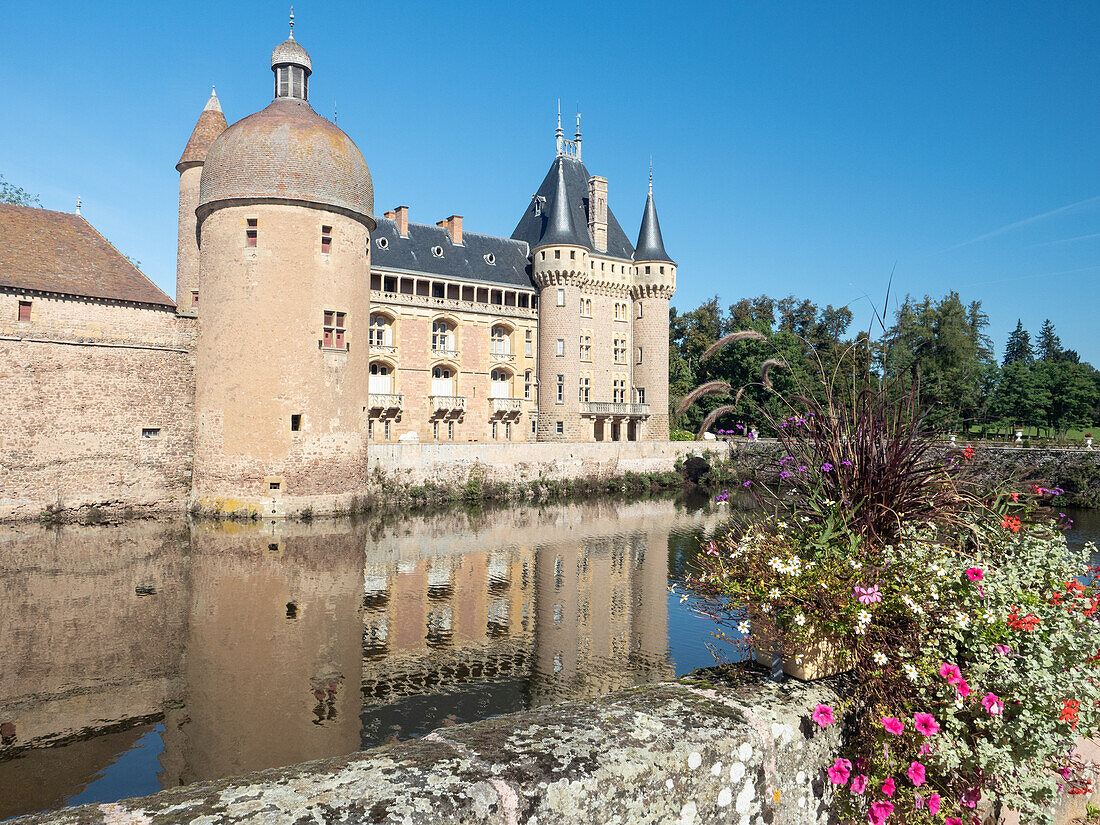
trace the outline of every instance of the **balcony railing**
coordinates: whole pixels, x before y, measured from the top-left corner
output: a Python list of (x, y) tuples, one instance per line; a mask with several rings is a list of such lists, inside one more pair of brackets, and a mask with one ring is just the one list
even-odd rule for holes
[(429, 398), (432, 413), (442, 412), (465, 411), (466, 407), (466, 397), (458, 396), (453, 396), (431, 395)]
[(503, 362), (515, 362), (515, 354), (510, 352), (491, 352), (490, 355), (491, 360)]
[(645, 417), (650, 416), (650, 408), (648, 404), (638, 403), (587, 402), (583, 402), (581, 412), (585, 415), (608, 416)]
[(387, 355), (392, 356), (397, 354), (397, 346), (372, 343), (370, 345), (370, 355)]
[(517, 414), (522, 412), (522, 399), (516, 398), (490, 398), (490, 413), (493, 415), (500, 415)]
[(460, 351), (449, 349), (440, 349), (433, 347), (431, 353), (433, 359), (441, 359), (445, 360), (458, 361), (460, 357)]
[(369, 398), (370, 409), (375, 410), (399, 410), (403, 408), (403, 394), (392, 394), (370, 393)]

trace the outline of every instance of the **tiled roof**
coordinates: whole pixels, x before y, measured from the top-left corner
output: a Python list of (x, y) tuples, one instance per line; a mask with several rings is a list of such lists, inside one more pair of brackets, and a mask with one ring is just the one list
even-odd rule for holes
[[(528, 289), (535, 289), (529, 273), (528, 248), (524, 242), (463, 231), (463, 245), (455, 245), (446, 227), (409, 223), (407, 237), (400, 237), (394, 219), (379, 217), (377, 228), (372, 234), (371, 259), (372, 267), (496, 284)], [(433, 246), (442, 249), (442, 256), (433, 255)], [(385, 246), (381, 248), (377, 241), (384, 238)]]
[(0, 287), (5, 287), (174, 307), (175, 303), (79, 215), (0, 203)]
[(181, 167), (194, 163), (203, 163), (210, 147), (216, 139), (228, 126), (216, 95), (212, 93), (210, 98), (200, 115), (181, 157), (177, 165), (177, 171), (183, 171)]
[[(539, 214), (535, 214), (535, 201), (530, 202), (511, 237), (525, 242), (532, 248), (538, 246), (547, 232), (551, 230), (549, 209), (553, 204), (558, 184), (559, 170), (564, 181), (572, 222), (584, 247), (595, 251), (588, 229), (587, 203), (589, 195), (589, 172), (581, 161), (563, 155), (556, 158), (534, 197), (539, 200)], [(607, 255), (629, 261), (633, 258), (634, 249), (611, 210), (608, 206), (607, 217)]]
[(374, 192), (369, 169), (358, 147), (341, 129), (316, 113), (305, 101), (293, 98), (278, 98), (264, 109), (237, 122), (224, 131), (208, 151), (200, 183), (200, 207), (216, 201), (239, 198), (275, 198), (311, 202), (339, 207), (369, 218), (373, 211)]
[(635, 253), (634, 260), (639, 261), (662, 261), (673, 262), (665, 250), (652, 192), (651, 190), (647, 198)]

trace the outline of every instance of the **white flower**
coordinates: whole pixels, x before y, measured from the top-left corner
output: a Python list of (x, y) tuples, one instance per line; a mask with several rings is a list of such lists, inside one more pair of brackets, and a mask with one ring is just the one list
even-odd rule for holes
[(888, 660), (887, 656), (880, 651), (876, 651), (872, 657), (875, 663), (881, 665), (885, 665)]
[(986, 608), (983, 614), (983, 618), (987, 624), (992, 624), (998, 622), (998, 617), (996, 612), (991, 608)]
[(960, 611), (956, 611), (956, 623), (963, 629), (968, 629), (970, 622), (970, 617), (966, 614)]
[(770, 613), (772, 608), (771, 604), (765, 603), (761, 607), (762, 613)]
[(827, 499), (822, 503), (826, 506), (831, 506), (835, 504), (836, 504), (835, 500)]
[(957, 697), (954, 704), (957, 709), (962, 709), (964, 705), (962, 697)]
[(853, 570), (860, 570), (860, 565), (858, 561), (851, 557), (849, 557), (848, 562), (850, 566)]
[(864, 610), (860, 610), (857, 616), (857, 620), (859, 624), (863, 625), (869, 623), (871, 619), (871, 615), (868, 611)]
[(738, 623), (738, 631), (744, 635), (748, 635), (750, 633), (751, 625), (748, 620), (744, 620)]
[(773, 587), (768, 594), (770, 598), (780, 598), (780, 592), (778, 588)]
[(800, 626), (804, 626), (806, 623), (806, 618), (803, 613), (799, 613), (795, 618), (795, 622)]
[(914, 682), (917, 680), (917, 670), (913, 665), (909, 663), (905, 663), (903, 666), (903, 670), (907, 678)]
[(866, 625), (858, 625), (855, 629), (856, 634), (863, 635), (866, 631)]

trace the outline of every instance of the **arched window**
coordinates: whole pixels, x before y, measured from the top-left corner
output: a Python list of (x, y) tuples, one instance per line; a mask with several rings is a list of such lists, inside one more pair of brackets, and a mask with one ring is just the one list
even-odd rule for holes
[(392, 394), (393, 390), (393, 379), (392, 370), (387, 364), (371, 363), (368, 387), (369, 392), (373, 394)]
[(441, 366), (435, 366), (432, 372), (432, 395), (439, 396), (456, 396), (455, 388), (454, 373), (449, 367)]
[(370, 315), (369, 328), (369, 342), (371, 346), (392, 346), (393, 337), (392, 333), (393, 329), (392, 321), (387, 315), (377, 313)]
[(505, 355), (511, 353), (511, 338), (510, 331), (505, 327), (501, 325), (496, 325), (491, 328), (491, 345), (490, 350), (493, 355)]
[(531, 400), (532, 396), (532, 370), (526, 370), (524, 374), (524, 398), (527, 400)]
[(433, 321), (432, 332), (432, 349), (438, 351), (454, 351), (454, 326), (445, 320)]
[(490, 387), (490, 398), (511, 398), (511, 374), (505, 370), (493, 369), (490, 375), (491, 380)]

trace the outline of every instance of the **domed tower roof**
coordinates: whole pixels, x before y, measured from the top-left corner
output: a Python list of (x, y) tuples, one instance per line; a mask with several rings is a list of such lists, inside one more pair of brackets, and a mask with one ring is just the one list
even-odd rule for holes
[(200, 184), (199, 211), (201, 218), (215, 202), (242, 199), (269, 199), (307, 202), (336, 208), (365, 219), (373, 229), (374, 196), (370, 172), (361, 152), (352, 140), (334, 124), (319, 115), (308, 105), (308, 76), (311, 71), (309, 56), (291, 37), (272, 52), (272, 68), (276, 75), (276, 99), (266, 108), (235, 123), (220, 134), (207, 153)]

